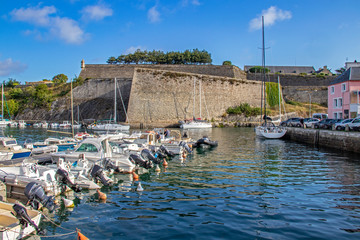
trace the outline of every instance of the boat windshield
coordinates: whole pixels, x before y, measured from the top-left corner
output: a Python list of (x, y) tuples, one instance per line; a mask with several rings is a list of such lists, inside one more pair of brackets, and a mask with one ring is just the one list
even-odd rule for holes
[(17, 144), (16, 140), (10, 140), (5, 142), (7, 146), (8, 145), (16, 145)]
[(74, 152), (98, 152), (98, 150), (96, 146), (92, 144), (88, 143), (83, 143), (83, 144), (79, 146), (79, 148)]

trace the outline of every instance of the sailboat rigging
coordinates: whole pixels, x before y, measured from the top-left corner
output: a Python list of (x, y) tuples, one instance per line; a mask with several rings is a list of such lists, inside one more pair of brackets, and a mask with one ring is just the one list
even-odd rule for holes
[[(269, 121), (266, 111), (266, 103), (267, 99), (266, 88), (266, 77), (265, 56), (265, 44), (264, 23), (264, 18), (262, 15), (262, 75), (261, 96), (261, 116), (264, 121), (261, 125), (256, 127), (255, 130), (257, 136), (267, 138), (273, 139), (277, 139), (282, 137), (286, 134), (286, 129), (283, 128), (278, 126), (275, 126), (273, 122)], [(263, 113), (263, 108), (264, 110), (264, 116)], [(279, 100), (280, 102), (280, 97)]]
[(92, 127), (93, 130), (106, 131), (129, 131), (130, 127), (129, 125), (124, 125), (117, 123), (117, 80), (115, 77), (114, 82), (114, 121), (115, 122), (111, 123), (98, 124)]
[(185, 122), (181, 121), (180, 124), (181, 122), (180, 128), (187, 129), (195, 129), (212, 128), (212, 124), (204, 120), (201, 120), (201, 112), (202, 107), (201, 94), (202, 90), (201, 89), (201, 81), (199, 81), (199, 116), (200, 118), (198, 120), (195, 116), (196, 98), (196, 79), (194, 79), (194, 84), (193, 103), (193, 119), (190, 121)]

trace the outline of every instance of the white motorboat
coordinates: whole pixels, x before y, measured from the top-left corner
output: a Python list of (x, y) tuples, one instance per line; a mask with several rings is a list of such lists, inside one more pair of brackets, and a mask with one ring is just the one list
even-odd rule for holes
[(26, 126), (26, 124), (24, 120), (19, 120), (18, 125), (19, 128), (25, 128)]
[(96, 138), (87, 138), (80, 143), (79, 146), (72, 151), (59, 152), (51, 154), (52, 161), (55, 163), (58, 163), (60, 158), (62, 158), (68, 161), (73, 163), (79, 159), (79, 155), (85, 155), (85, 158), (94, 163), (99, 163), (102, 159), (107, 158), (111, 159), (114, 165), (120, 168), (125, 171), (130, 172), (134, 170), (135, 165), (129, 160), (127, 155), (122, 154), (118, 154), (112, 151), (112, 147), (107, 136)]
[(201, 121), (191, 120), (193, 121), (186, 122), (181, 124), (180, 127), (180, 128), (187, 129), (197, 129), (212, 128), (212, 124), (206, 121)]
[[(0, 202), (0, 239), (7, 240), (22, 239), (28, 236), (35, 231), (39, 231), (38, 226), (40, 222), (41, 218), (41, 214), (40, 212), (23, 206), (19, 204), (14, 204), (10, 203)], [(20, 223), (19, 218), (23, 221)], [(24, 222), (26, 224), (20, 224)]]
[(64, 122), (60, 124), (59, 127), (62, 128), (71, 128), (71, 123), (68, 121), (62, 121)]
[(29, 160), (24, 160), (20, 166), (4, 167), (0, 167), (0, 179), (6, 186), (6, 192), (8, 198), (12, 198), (26, 200), (24, 194), (25, 187), (30, 183), (33, 182), (40, 185), (44, 189), (45, 193), (54, 196), (59, 195), (62, 191), (61, 187), (56, 180), (55, 173), (56, 175), (56, 169), (52, 169), (44, 166), (40, 166), (33, 162)]
[(51, 123), (50, 126), (50, 128), (59, 128), (59, 125), (61, 124), (57, 123)]
[(130, 127), (129, 125), (124, 125), (116, 123), (106, 123), (104, 124), (97, 124), (93, 126), (92, 125), (92, 130), (99, 131), (129, 131)]
[(64, 151), (69, 149), (73, 149), (77, 144), (77, 142), (75, 139), (71, 138), (66, 138), (62, 139), (56, 138), (48, 138), (41, 142), (37, 142), (33, 143), (33, 145), (34, 149), (49, 146), (57, 146), (58, 148), (57, 152), (58, 151)]
[(0, 151), (3, 152), (12, 152), (13, 154), (12, 160), (13, 159), (27, 157), (29, 157), (31, 153), (31, 150), (27, 149), (25, 149), (21, 146), (17, 144), (17, 142), (15, 138), (4, 137), (0, 137)]

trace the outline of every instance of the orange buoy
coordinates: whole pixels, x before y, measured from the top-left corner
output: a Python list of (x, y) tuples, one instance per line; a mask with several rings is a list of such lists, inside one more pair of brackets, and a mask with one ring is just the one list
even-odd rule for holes
[(163, 162), (163, 166), (168, 166), (168, 164), (166, 160), (164, 158)]
[(85, 236), (78, 230), (77, 233), (78, 233), (77, 236), (77, 240), (88, 240), (90, 239)]
[(100, 200), (106, 200), (107, 199), (107, 195), (104, 193), (103, 193), (97, 189), (97, 192)]
[(139, 176), (134, 172), (132, 172), (133, 180), (135, 181), (139, 180)]

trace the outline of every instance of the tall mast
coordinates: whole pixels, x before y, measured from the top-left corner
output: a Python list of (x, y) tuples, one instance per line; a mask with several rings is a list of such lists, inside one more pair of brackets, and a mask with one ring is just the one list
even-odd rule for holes
[(280, 114), (279, 118), (280, 116), (280, 123), (281, 121), (281, 102), (280, 87), (280, 78), (278, 74), (278, 95), (279, 99), (278, 97), (279, 101), (279, 116)]
[(194, 77), (194, 91), (193, 95), (194, 93), (193, 100), (193, 118), (195, 118), (195, 100), (196, 86), (196, 80)]
[(73, 89), (72, 82), (72, 78), (71, 80), (71, 121), (72, 133), (72, 137), (74, 137), (74, 121), (73, 106), (73, 91), (72, 87)]
[(116, 94), (117, 96), (116, 92), (117, 86), (116, 87), (117, 81), (116, 77), (115, 79), (115, 82), (114, 87), (115, 85), (114, 92), (114, 123), (118, 122), (117, 121), (117, 113), (116, 108), (117, 110), (116, 101), (117, 103)]
[(4, 119), (4, 112), (3, 114), (4, 110), (4, 103), (3, 105), (4, 101), (4, 88), (3, 87), (4, 87), (2, 83), (2, 120)]
[(199, 113), (200, 115), (199, 116), (201, 120), (201, 79), (199, 82), (199, 93), (200, 101), (199, 108), (200, 106)]
[(263, 86), (264, 104), (264, 108), (265, 124), (265, 126), (267, 122), (266, 109), (266, 76), (265, 69), (266, 71), (265, 64), (265, 42), (264, 25), (264, 16), (262, 16), (262, 58), (263, 76)]

